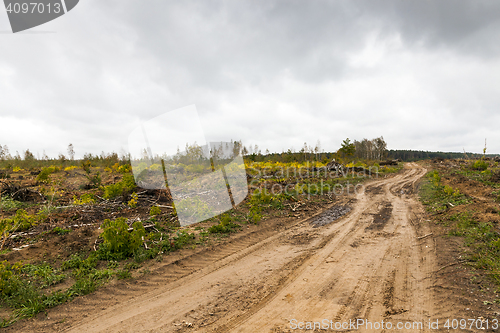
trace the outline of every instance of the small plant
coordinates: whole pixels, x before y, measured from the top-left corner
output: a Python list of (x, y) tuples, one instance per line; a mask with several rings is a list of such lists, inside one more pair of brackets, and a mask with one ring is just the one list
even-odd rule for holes
[(138, 201), (137, 202), (138, 198), (138, 196), (135, 192), (131, 194), (131, 200), (128, 202), (128, 206), (131, 208), (136, 208)]
[(459, 205), (466, 204), (470, 202), (469, 198), (458, 190), (446, 185), (442, 186), (440, 182), (441, 178), (435, 170), (427, 174), (428, 181), (423, 183), (420, 191), (423, 204), (427, 206), (427, 210), (432, 211), (443, 211), (448, 209), (450, 203), (454, 206)]
[(122, 165), (118, 168), (118, 172), (125, 174), (131, 172), (132, 170), (131, 165), (129, 164), (125, 164), (127, 165)]
[(109, 185), (104, 187), (104, 193), (103, 197), (107, 200), (112, 199), (131, 192), (136, 186), (133, 174), (126, 174), (121, 181), (115, 184)]
[(19, 275), (23, 266), (20, 262), (11, 265), (8, 261), (4, 261), (0, 263), (0, 295), (3, 297), (7, 296), (7, 297), (12, 295), (20, 285), (20, 281), (17, 280), (17, 275)]
[(94, 204), (96, 201), (95, 196), (92, 194), (89, 193), (81, 195), (80, 199), (78, 199), (75, 195), (73, 198), (73, 204), (76, 205), (83, 205)]
[(114, 269), (118, 267), (119, 265), (117, 261), (108, 261), (107, 266), (108, 269)]
[(222, 216), (221, 221), (219, 224), (211, 226), (208, 230), (209, 233), (228, 233), (232, 232), (234, 228), (240, 228), (241, 226), (232, 222), (230, 216), (226, 215)]
[(450, 196), (454, 194), (454, 191), (452, 187), (446, 185), (443, 189), (443, 190), (446, 194)]
[(118, 279), (131, 279), (132, 277), (131, 273), (127, 270), (121, 270), (116, 273)]
[(6, 197), (0, 196), (0, 209), (5, 210), (18, 209), (26, 205), (23, 202), (17, 201), (13, 199), (9, 196), (4, 196)]
[(102, 181), (99, 170), (98, 172), (97, 170), (96, 174), (92, 175), (88, 175), (87, 177), (89, 181), (89, 187), (93, 188), (97, 188), (100, 186), (101, 186)]
[(100, 173), (98, 170), (93, 176), (91, 173), (91, 162), (88, 160), (84, 160), (81, 164), (82, 169), (85, 171), (85, 175), (88, 180), (88, 184), (84, 187), (87, 188), (97, 188), (102, 185), (101, 184), (102, 182), (101, 178)]
[(77, 166), (69, 166), (65, 168), (64, 171), (68, 172), (78, 168)]
[(129, 270), (135, 270), (141, 267), (138, 263), (134, 262), (130, 262), (125, 265), (124, 269)]
[(478, 160), (474, 162), (472, 166), (472, 169), (477, 170), (484, 171), (488, 168), (488, 164), (483, 160)]
[(24, 209), (21, 209), (17, 210), (15, 215), (13, 218), (13, 230), (19, 230), (21, 231), (26, 230), (33, 226), (34, 226), (40, 222), (43, 217), (40, 215), (37, 216), (28, 214)]
[(12, 219), (0, 219), (0, 235), (1, 239), (0, 250), (2, 250), (6, 241), (8, 238), (13, 228), (13, 223)]
[[(62, 270), (77, 269), (81, 272), (89, 271), (95, 268), (97, 263), (96, 258), (91, 256), (85, 259), (80, 255), (76, 254), (72, 254), (70, 258), (62, 263), (61, 268)], [(78, 275), (77, 272), (76, 275)]]
[(67, 234), (71, 232), (72, 231), (68, 229), (64, 229), (59, 227), (56, 227), (52, 229), (51, 233), (59, 235), (62, 235)]
[(149, 213), (150, 216), (156, 216), (161, 214), (161, 209), (157, 206), (152, 206)]
[(81, 163), (81, 167), (85, 172), (86, 174), (90, 174), (91, 172), (91, 162), (88, 160), (83, 160)]
[(116, 172), (124, 174), (130, 173), (132, 170), (132, 168), (130, 164), (128, 164), (120, 165), (117, 161), (112, 167), (112, 169)]
[(133, 231), (129, 232), (129, 228), (126, 222), (126, 218), (121, 217), (114, 220), (106, 219), (103, 224), (102, 227), (104, 231), (101, 236), (104, 240), (103, 248), (111, 254), (111, 256), (115, 256), (119, 259), (122, 259), (131, 256), (139, 247), (142, 243), (142, 239), (145, 235), (145, 229), (141, 222), (136, 222), (132, 224)]
[(440, 185), (441, 179), (441, 175), (440, 177), (439, 173), (435, 170), (429, 174), (435, 187), (439, 187)]
[(38, 182), (43, 183), (47, 183), (51, 180), (49, 180), (49, 175), (59, 170), (58, 169), (58, 168), (54, 166), (49, 166), (51, 167), (42, 168), (41, 172), (38, 175), (36, 179)]

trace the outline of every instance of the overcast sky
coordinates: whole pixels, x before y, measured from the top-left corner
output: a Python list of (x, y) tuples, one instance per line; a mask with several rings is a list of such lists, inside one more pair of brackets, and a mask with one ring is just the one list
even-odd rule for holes
[(11, 34), (6, 12), (0, 7), (0, 144), (8, 146), (12, 154), (26, 150), (55, 157), (73, 143), (78, 158), (86, 152), (94, 153), (127, 150), (128, 135), (142, 122), (189, 105), (196, 105), (206, 138), (210, 140), (242, 140), (244, 144), (280, 152), (289, 148), (299, 150), (305, 141), (314, 146), (319, 139), (324, 151), (336, 151), (345, 137), (358, 140), (383, 136), (391, 149), (403, 149), (481, 152), (487, 137), (488, 153), (500, 153), (500, 1), (308, 1), (248, 1), (82, 0), (71, 12), (53, 21), (23, 33)]

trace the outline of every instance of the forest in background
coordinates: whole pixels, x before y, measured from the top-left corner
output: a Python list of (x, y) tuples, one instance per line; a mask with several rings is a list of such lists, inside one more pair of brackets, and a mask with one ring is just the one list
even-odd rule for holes
[[(334, 159), (341, 162), (364, 161), (378, 161), (390, 159), (398, 159), (405, 162), (439, 158), (446, 159), (491, 157), (500, 156), (499, 154), (483, 154), (467, 152), (450, 152), (407, 150), (388, 150), (383, 136), (369, 140), (365, 138), (361, 141), (346, 139), (340, 144), (340, 148), (334, 152), (326, 152), (322, 149), (319, 139), (314, 147), (305, 142), (299, 152), (292, 148), (280, 153), (270, 152), (267, 148), (264, 153), (257, 145), (247, 147), (240, 142), (234, 141), (235, 146), (239, 147), (246, 161), (251, 162), (280, 162), (285, 163), (314, 161), (326, 163)], [(123, 164), (130, 164), (130, 156), (114, 152), (97, 154), (85, 153), (82, 159), (75, 159), (75, 147), (70, 143), (67, 148), (67, 154), (60, 153), (57, 158), (50, 158), (44, 153), (42, 157), (37, 157), (28, 149), (21, 154), (17, 151), (13, 156), (6, 145), (0, 145), (0, 168), (12, 169), (16, 167), (29, 168), (48, 166), (56, 162), (69, 166), (78, 165), (82, 160), (91, 161), (95, 165), (110, 167), (116, 163)]]

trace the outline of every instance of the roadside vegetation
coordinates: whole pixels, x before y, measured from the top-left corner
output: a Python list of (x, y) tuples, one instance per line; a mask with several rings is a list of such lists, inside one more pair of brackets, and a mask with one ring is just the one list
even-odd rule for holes
[(481, 159), (475, 160), (460, 159), (444, 161), (439, 160), (432, 164), (434, 170), (428, 172), (420, 188), (420, 195), (422, 202), (433, 217), (433, 220), (441, 226), (449, 237), (459, 237), (463, 240), (464, 252), (461, 262), (468, 265), (479, 273), (486, 275), (500, 287), (500, 210), (498, 204), (500, 200), (500, 168), (497, 161), (490, 159)]
[[(367, 180), (399, 172), (403, 163), (392, 162), (381, 166), (385, 147), (373, 153), (364, 152), (370, 159), (355, 156), (356, 146), (346, 139), (337, 153), (322, 153), (318, 144), (314, 149), (306, 145), (297, 153), (283, 153), (281, 159), (275, 154), (264, 155), (255, 147), (245, 155), (245, 165), (249, 186), (249, 195), (239, 206), (223, 214), (186, 227), (180, 227), (172, 198), (168, 190), (148, 190), (138, 187), (133, 176), (131, 164), (125, 157), (114, 154), (95, 156), (88, 154), (81, 160), (75, 160), (72, 144), (68, 149), (68, 158), (62, 155), (58, 159), (36, 158), (27, 150), (22, 158), (18, 156), (12, 157), (1, 145), (0, 160), (0, 309), (9, 315), (0, 319), (0, 327), (6, 327), (20, 319), (30, 317), (79, 296), (88, 294), (112, 280), (135, 278), (147, 273), (147, 265), (152, 259), (161, 262), (168, 253), (180, 250), (215, 245), (234, 233), (244, 230), (246, 226), (263, 224), (270, 218), (300, 218), (306, 216), (308, 209), (321, 207), (334, 201), (336, 196), (354, 194), (357, 185)], [(156, 170), (162, 166), (153, 164), (148, 168)], [(332, 169), (332, 158), (336, 161)]]

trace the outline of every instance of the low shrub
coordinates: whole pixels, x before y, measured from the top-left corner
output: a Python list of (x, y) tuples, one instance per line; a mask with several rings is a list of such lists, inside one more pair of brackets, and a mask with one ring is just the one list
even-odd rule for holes
[(101, 227), (105, 231), (100, 235), (104, 239), (104, 243), (102, 247), (105, 257), (107, 256), (118, 259), (123, 259), (130, 256), (139, 248), (142, 243), (142, 239), (145, 235), (145, 229), (141, 222), (135, 222), (132, 226), (133, 229), (130, 233), (128, 230), (129, 228), (126, 222), (126, 218), (121, 217), (114, 220), (106, 219)]
[(45, 216), (41, 214), (35, 215), (31, 215), (27, 213), (24, 209), (18, 209), (15, 215), (11, 218), (0, 219), (0, 250), (2, 250), (6, 240), (12, 232), (19, 231), (23, 231), (28, 229), (37, 224), (45, 219)]
[(488, 168), (488, 164), (483, 160), (478, 160), (474, 162), (472, 166), (472, 169), (477, 170), (483, 171), (487, 169)]
[(103, 197), (108, 200), (113, 199), (119, 196), (122, 196), (132, 191), (136, 186), (133, 174), (126, 174), (120, 182), (110, 185), (104, 187), (104, 193)]
[(41, 172), (38, 175), (36, 179), (39, 182), (44, 183), (48, 183), (49, 181), (49, 175), (59, 170), (58, 168), (54, 166), (49, 166), (51, 167), (42, 168)]
[(136, 208), (138, 201), (137, 202), (138, 198), (138, 196), (135, 192), (131, 194), (131, 200), (129, 200), (128, 205), (131, 208)]
[(152, 216), (156, 216), (160, 214), (161, 214), (161, 209), (157, 206), (152, 206), (150, 209), (149, 215)]
[(76, 205), (82, 205), (93, 204), (96, 202), (95, 195), (88, 193), (86, 194), (81, 195), (79, 199), (75, 196), (73, 198), (73, 204)]
[(236, 228), (240, 228), (241, 226), (232, 222), (230, 216), (225, 215), (221, 218), (221, 222), (219, 224), (211, 226), (208, 230), (209, 233), (228, 233), (232, 232)]
[(68, 229), (64, 229), (59, 227), (56, 227), (51, 230), (51, 233), (59, 235), (62, 235), (67, 234), (71, 232), (72, 231)]
[(68, 172), (78, 168), (77, 166), (69, 166), (65, 168), (64, 167), (64, 171), (67, 171)]

